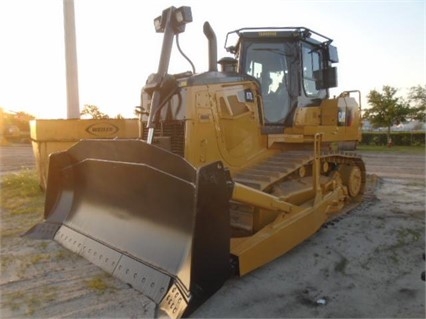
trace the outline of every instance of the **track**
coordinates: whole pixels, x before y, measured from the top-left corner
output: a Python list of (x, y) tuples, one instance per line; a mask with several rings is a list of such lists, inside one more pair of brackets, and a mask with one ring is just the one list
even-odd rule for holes
[[(300, 207), (305, 206), (311, 206), (316, 199), (316, 187), (320, 187), (323, 195), (333, 191), (337, 185), (346, 185), (342, 201), (328, 202), (329, 207), (328, 220), (329, 221), (356, 208), (361, 202), (366, 185), (366, 175), (365, 164), (359, 155), (353, 152), (333, 152), (318, 154), (320, 175), (316, 181), (314, 170), (316, 160), (313, 151), (286, 151), (280, 152), (268, 158), (253, 166), (238, 173), (233, 177), (234, 181), (275, 196), (283, 201)], [(279, 215), (275, 213), (264, 211), (260, 212), (255, 207), (234, 201), (231, 206), (231, 222), (234, 237), (240, 237), (249, 236), (274, 220)]]
[[(314, 159), (314, 155), (312, 151), (283, 151), (259, 163), (254, 166), (236, 174), (234, 178), (235, 181), (260, 190), (268, 192), (273, 186), (286, 181), (292, 178), (302, 178), (312, 173), (312, 167)], [(366, 179), (366, 172), (364, 163), (359, 155), (354, 152), (335, 152), (331, 153), (322, 153), (320, 156), (322, 174), (327, 174), (338, 167), (338, 165), (345, 164), (356, 165), (360, 168), (361, 174), (361, 189), (364, 190)]]

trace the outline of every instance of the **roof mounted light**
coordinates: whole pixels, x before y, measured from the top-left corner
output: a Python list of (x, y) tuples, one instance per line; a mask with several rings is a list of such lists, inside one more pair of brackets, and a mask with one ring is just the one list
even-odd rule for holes
[(162, 25), (162, 16), (158, 16), (158, 17), (154, 19), (154, 24), (155, 30), (157, 33), (161, 33), (164, 32), (164, 25)]
[(163, 11), (161, 16), (154, 19), (154, 25), (156, 32), (161, 33), (165, 31), (166, 25), (168, 18), (169, 14), (171, 14), (170, 19), (170, 23), (173, 30), (175, 34), (182, 33), (185, 29), (185, 25), (190, 22), (192, 22), (192, 15), (191, 8), (187, 6), (183, 6), (176, 9), (175, 7), (171, 7)]

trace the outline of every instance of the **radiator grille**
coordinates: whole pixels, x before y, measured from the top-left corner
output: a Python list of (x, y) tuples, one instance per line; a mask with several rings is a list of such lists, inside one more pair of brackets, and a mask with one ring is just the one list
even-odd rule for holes
[[(154, 133), (154, 137), (171, 137), (171, 152), (178, 155), (184, 157), (185, 137), (185, 121), (179, 121), (174, 121), (160, 122), (156, 124)], [(148, 130), (144, 125), (143, 135), (143, 139), (147, 141)]]

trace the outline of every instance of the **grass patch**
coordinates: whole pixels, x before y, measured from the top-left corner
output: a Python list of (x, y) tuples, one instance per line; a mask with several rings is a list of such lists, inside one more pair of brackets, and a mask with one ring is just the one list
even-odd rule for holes
[(8, 267), (14, 263), (15, 259), (15, 257), (11, 255), (2, 255), (0, 259), (0, 266), (2, 271), (5, 271)]
[(57, 287), (48, 286), (40, 289), (39, 288), (37, 292), (33, 291), (26, 292), (18, 291), (4, 294), (2, 299), (2, 307), (7, 307), (16, 312), (18, 311), (25, 315), (30, 316), (34, 315), (37, 310), (47, 303), (54, 301), (57, 297)]
[(421, 230), (416, 230), (408, 228), (402, 228), (397, 230), (397, 234), (398, 246), (404, 246), (412, 243), (418, 241), (421, 237)]
[(39, 186), (38, 176), (35, 170), (23, 170), (19, 172), (8, 174), (2, 177), (0, 183), (0, 187), (1, 191), (0, 196), (1, 225), (0, 234), (1, 238), (9, 237), (19, 235), (41, 220), (43, 215), (45, 194)]
[(419, 228), (418, 229), (404, 228), (400, 228), (392, 231), (394, 236), (395, 242), (394, 244), (388, 246), (384, 245), (380, 245), (374, 249), (374, 254), (386, 253), (389, 261), (390, 259), (393, 263), (398, 264), (402, 255), (401, 250), (402, 248), (411, 247), (413, 243), (414, 243), (422, 239), (423, 229)]
[(371, 145), (362, 145), (362, 144), (357, 146), (357, 150), (359, 151), (368, 152), (391, 153), (415, 154), (425, 154), (425, 147), (424, 145), (418, 146), (396, 146), (388, 147), (384, 145), (379, 146)]
[(70, 260), (81, 257), (79, 255), (67, 249), (62, 249), (58, 250), (54, 257), (54, 261), (61, 261), (66, 259)]
[(35, 211), (39, 211), (43, 209), (44, 201), (44, 194), (39, 185), (38, 176), (35, 170), (23, 170), (19, 172), (5, 175), (0, 183), (1, 195), (0, 206), (2, 210), (6, 210), (13, 214), (23, 214), (32, 213)]
[(96, 293), (101, 294), (103, 294), (108, 288), (108, 286), (105, 281), (103, 277), (99, 276), (98, 276), (86, 281), (86, 284), (89, 289), (96, 291)]

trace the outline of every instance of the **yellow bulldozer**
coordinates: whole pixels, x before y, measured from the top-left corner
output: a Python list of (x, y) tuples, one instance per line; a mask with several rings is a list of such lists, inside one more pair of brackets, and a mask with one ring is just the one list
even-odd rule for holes
[(208, 21), (203, 26), (209, 49), (209, 69), (205, 72), (188, 71), (169, 75), (168, 70), (174, 40), (180, 51), (179, 36), (192, 19), (191, 7), (167, 8), (154, 21), (156, 31), (164, 35), (157, 72), (149, 76), (141, 94), (139, 139), (82, 140), (67, 150), (50, 154), (45, 206), (45, 221), (29, 230), (25, 235), (33, 238), (52, 239), (141, 291), (157, 304), (157, 315), (177, 318), (188, 315), (219, 289), (231, 275), (242, 276), (281, 256), (317, 232), (323, 224), (354, 207), (362, 200), (366, 180), (365, 163), (354, 151), (360, 138), (360, 98), (351, 96), (359, 91), (344, 92), (336, 97), (329, 97), (329, 89), (337, 86), (337, 72), (333, 64), (338, 62), (337, 50), (331, 39), (304, 27), (244, 28), (229, 32), (226, 37), (225, 48), (232, 56), (218, 60), (216, 36)]

